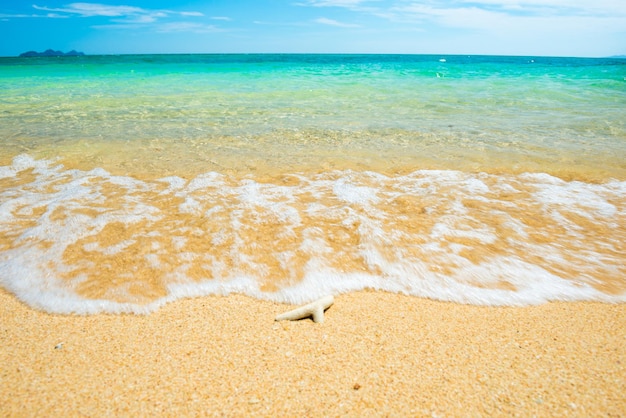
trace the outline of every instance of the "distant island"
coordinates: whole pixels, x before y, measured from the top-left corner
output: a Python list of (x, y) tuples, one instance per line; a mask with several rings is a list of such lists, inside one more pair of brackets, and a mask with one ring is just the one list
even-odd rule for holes
[(25, 52), (19, 55), (19, 57), (51, 57), (74, 56), (82, 56), (86, 55), (82, 52), (80, 52), (73, 50), (66, 53), (59, 51), (55, 51), (51, 49), (41, 52), (31, 51)]

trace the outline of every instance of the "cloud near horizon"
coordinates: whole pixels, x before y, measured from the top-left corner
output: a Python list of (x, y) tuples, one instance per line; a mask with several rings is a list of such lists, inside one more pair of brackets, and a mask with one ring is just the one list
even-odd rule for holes
[[(433, 28), (468, 31), (468, 35), (480, 33), (519, 39), (526, 35), (530, 39), (561, 37), (565, 29), (575, 35), (585, 31), (601, 31), (626, 34), (626, 1), (618, 0), (457, 0), (432, 0), (428, 1), (398, 0), (309, 0), (298, 5), (319, 8), (339, 8), (363, 16), (367, 15), (388, 22), (407, 27), (412, 26), (413, 30), (422, 30)], [(348, 24), (343, 27), (356, 27)], [(622, 43), (626, 49), (626, 42)]]
[(505, 26), (515, 22), (536, 23), (550, 20), (557, 24), (562, 21), (594, 22), (598, 25), (607, 24), (617, 28), (626, 28), (626, 1), (616, 0), (460, 0), (453, 1), (445, 0), (418, 1), (408, 0), (309, 0), (305, 3), (298, 3), (302, 6), (322, 8), (341, 8), (362, 14), (366, 14), (393, 22), (421, 24), (430, 21), (456, 28), (481, 28), (487, 30), (496, 25)]

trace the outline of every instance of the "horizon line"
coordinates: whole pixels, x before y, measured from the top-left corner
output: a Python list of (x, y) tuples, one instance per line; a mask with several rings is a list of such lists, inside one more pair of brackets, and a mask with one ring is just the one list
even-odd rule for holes
[[(606, 56), (584, 56), (562, 55), (524, 54), (492, 54), (480, 53), (476, 54), (468, 53), (422, 53), (388, 52), (142, 52), (138, 53), (97, 53), (95, 54), (83, 53), (85, 55), (69, 56), (56, 56), (22, 57), (18, 55), (0, 55), (0, 58), (79, 58), (103, 56), (134, 56), (175, 55), (355, 55), (385, 55), (408, 56), (465, 56), (469, 57), (473, 56), (494, 57), (529, 57), (552, 58), (607, 59), (607, 58), (622, 59), (626, 59), (626, 54), (621, 54)], [(24, 51), (30, 52), (35, 50)]]

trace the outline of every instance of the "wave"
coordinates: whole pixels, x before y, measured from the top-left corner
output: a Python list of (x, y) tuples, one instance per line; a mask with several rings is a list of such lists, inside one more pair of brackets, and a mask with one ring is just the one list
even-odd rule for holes
[(579, 181), (567, 182), (544, 173), (504, 174), (471, 173), (452, 170), (420, 170), (407, 175), (390, 176), (375, 172), (346, 170), (281, 175), (271, 181), (251, 175), (239, 179), (220, 172), (207, 172), (189, 180), (175, 176), (152, 180), (110, 174), (100, 167), (89, 171), (65, 168), (51, 160), (38, 160), (22, 154), (0, 169), (0, 285), (34, 308), (56, 313), (148, 313), (174, 299), (207, 295), (237, 293), (284, 303), (304, 303), (327, 294), (373, 289), (468, 304), (521, 306), (555, 300), (626, 302), (626, 182), (614, 180), (596, 185)]

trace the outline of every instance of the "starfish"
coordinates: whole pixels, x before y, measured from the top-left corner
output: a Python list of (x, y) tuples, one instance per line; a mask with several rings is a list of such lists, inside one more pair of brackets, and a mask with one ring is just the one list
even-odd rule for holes
[(311, 303), (279, 315), (275, 319), (276, 321), (287, 320), (298, 320), (312, 316), (314, 322), (319, 323), (323, 322), (324, 318), (324, 311), (333, 304), (334, 300), (333, 296), (329, 295)]

